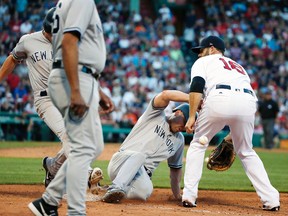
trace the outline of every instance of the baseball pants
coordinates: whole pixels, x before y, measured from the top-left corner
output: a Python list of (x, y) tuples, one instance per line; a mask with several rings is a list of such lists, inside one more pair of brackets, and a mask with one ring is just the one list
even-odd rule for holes
[(199, 138), (203, 135), (207, 136), (209, 141), (220, 131), (227, 125), (229, 126), (235, 150), (241, 161), (246, 174), (252, 183), (263, 204), (264, 205), (274, 207), (280, 205), (279, 200), (279, 193), (271, 184), (263, 164), (261, 160), (252, 148), (252, 139), (254, 128), (254, 123), (256, 108), (256, 102), (253, 96), (246, 93), (226, 90), (220, 89), (222, 90), (216, 90), (208, 96), (208, 97), (204, 102), (203, 107), (199, 114), (195, 128), (195, 133), (187, 152), (186, 165), (186, 169), (184, 177), (183, 201), (185, 199), (193, 203), (196, 201), (198, 194), (198, 185), (202, 174), (205, 152), (209, 144), (203, 145), (199, 144)]
[(153, 189), (153, 185), (150, 178), (147, 173), (143, 165), (146, 159), (145, 155), (139, 152), (132, 151), (128, 150), (123, 150), (125, 151), (120, 151), (114, 154), (111, 159), (108, 166), (108, 174), (114, 185), (123, 189), (126, 193), (126, 197), (129, 199), (138, 199), (145, 200), (151, 196)]
[(49, 93), (54, 104), (57, 107), (64, 118), (67, 134), (71, 143), (69, 155), (67, 159), (62, 165), (54, 179), (49, 185), (43, 195), (43, 199), (50, 205), (58, 205), (63, 196), (66, 191), (67, 193), (68, 215), (86, 215), (86, 208), (85, 201), (88, 177), (87, 173), (90, 165), (100, 154), (103, 150), (104, 146), (101, 123), (98, 110), (99, 106), (99, 100), (98, 83), (91, 75), (79, 72), (80, 93), (89, 106), (89, 109), (86, 116), (79, 122), (72, 121), (68, 115), (70, 96), (70, 86), (63, 69), (53, 69), (49, 78)]

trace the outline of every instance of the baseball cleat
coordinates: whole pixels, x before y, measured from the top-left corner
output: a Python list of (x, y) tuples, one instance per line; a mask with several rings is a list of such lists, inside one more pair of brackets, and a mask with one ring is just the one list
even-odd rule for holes
[(28, 207), (35, 216), (43, 216), (47, 215), (52, 216), (58, 216), (58, 210), (57, 212), (58, 207), (57, 206), (53, 206), (48, 204), (41, 198), (29, 203)]
[(192, 203), (186, 200), (184, 200), (182, 201), (183, 207), (189, 208), (196, 207), (197, 207), (196, 201), (195, 204)]
[(44, 181), (45, 187), (49, 187), (48, 186), (50, 183), (54, 178), (54, 176), (50, 173), (48, 169), (47, 165), (46, 161), (47, 162), (48, 157), (44, 157), (42, 163), (43, 168), (44, 168), (46, 173)]
[(280, 210), (280, 206), (276, 206), (271, 208), (271, 207), (263, 205), (262, 209), (268, 211), (279, 211)]
[(121, 188), (117, 188), (109, 187), (105, 195), (103, 196), (102, 200), (103, 202), (112, 203), (119, 203), (125, 196), (125, 194), (124, 190), (120, 189)]

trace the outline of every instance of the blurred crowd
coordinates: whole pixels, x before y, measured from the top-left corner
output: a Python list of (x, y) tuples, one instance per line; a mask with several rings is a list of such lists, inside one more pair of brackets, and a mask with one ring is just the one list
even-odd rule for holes
[[(175, 89), (188, 92), (189, 88), (191, 66), (197, 57), (188, 49), (192, 46), (197, 45), (202, 38), (208, 35), (215, 35), (223, 38), (227, 48), (225, 54), (243, 65), (251, 77), (251, 84), (260, 101), (262, 97), (262, 90), (269, 88), (280, 107), (275, 128), (275, 134), (288, 134), (288, 90), (287, 86), (288, 80), (288, 4), (284, 1), (259, 0), (239, 1), (227, 0), (223, 1), (209, 0), (202, 1), (202, 5), (190, 5), (186, 8), (184, 21), (173, 15), (173, 10), (164, 5), (156, 12), (156, 19), (129, 10), (129, 5), (126, 0), (118, 1), (107, 0), (98, 2), (98, 9), (103, 25), (107, 48), (107, 60), (105, 68), (100, 79), (100, 84), (104, 91), (113, 99), (116, 109), (112, 114), (101, 117), (103, 124), (111, 124), (117, 127), (132, 127), (142, 113), (150, 99), (156, 94), (164, 89)], [(27, 33), (41, 30), (43, 17), (48, 9), (55, 5), (57, 1), (39, 0), (1, 0), (0, 5), (0, 65), (2, 65), (7, 56), (15, 46), (21, 36)], [(24, 63), (19, 65), (6, 81), (0, 84), (0, 111), (20, 113), (36, 113), (33, 107), (33, 97), (28, 77), (28, 70)], [(255, 132), (262, 133), (261, 124), (257, 113)], [(180, 21), (183, 28), (180, 33), (176, 31)]]

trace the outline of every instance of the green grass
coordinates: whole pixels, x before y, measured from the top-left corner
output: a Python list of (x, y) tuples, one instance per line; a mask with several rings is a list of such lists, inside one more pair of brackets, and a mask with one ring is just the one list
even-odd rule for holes
[[(0, 184), (42, 184), (44, 176), (44, 171), (41, 165), (42, 158), (8, 158), (0, 157)], [(254, 189), (246, 175), (238, 158), (237, 157), (233, 165), (228, 171), (222, 172), (209, 171), (204, 165), (203, 174), (199, 186), (200, 189), (211, 190), (223, 190), (246, 191), (254, 191)], [(272, 184), (281, 192), (288, 192), (288, 186), (287, 182), (288, 176), (288, 153), (279, 153), (263, 151), (256, 151), (262, 160), (266, 169)], [(165, 188), (170, 188), (169, 169), (166, 162), (161, 162), (159, 168), (154, 172), (152, 180), (154, 187)], [(58, 143), (16, 143), (9, 143), (9, 144), (5, 143), (0, 143), (0, 152), (4, 145), (7, 148), (31, 147), (36, 146), (58, 145)], [(91, 165), (100, 167), (104, 173), (104, 179), (101, 184), (109, 184), (111, 183), (107, 175), (107, 171), (108, 161), (96, 161)], [(183, 187), (183, 179), (181, 184)], [(208, 155), (209, 151), (205, 153)]]
[[(8, 158), (0, 157), (0, 184), (42, 184), (45, 174), (45, 172), (42, 166), (42, 158), (37, 159), (33, 158)], [(97, 166), (101, 168), (105, 173), (107, 173), (106, 168), (108, 165), (108, 161), (97, 161), (97, 163), (94, 163), (92, 167)], [(104, 182), (102, 182), (106, 184), (110, 183), (110, 182), (107, 176)]]
[(57, 142), (21, 142), (17, 141), (13, 142), (14, 141), (10, 141), (8, 142), (1, 142), (0, 145), (0, 152), (2, 148), (3, 149), (15, 148), (32, 147), (36, 147), (53, 146), (59, 146), (59, 143)]
[[(219, 172), (208, 170), (205, 163), (201, 180), (199, 184), (199, 189), (210, 190), (222, 190), (245, 191), (254, 191), (254, 189), (245, 173), (240, 161), (237, 157), (232, 166), (229, 170), (223, 172)], [(288, 186), (287, 182), (288, 176), (288, 153), (257, 152), (259, 156), (263, 162), (271, 182), (273, 186), (277, 188), (281, 192), (288, 192)], [(170, 187), (169, 176), (169, 170), (166, 163), (162, 162), (159, 167), (155, 172), (153, 176), (153, 183), (154, 187)], [(207, 156), (209, 152), (207, 150), (206, 154)], [(182, 180), (182, 187), (183, 185), (183, 178)]]

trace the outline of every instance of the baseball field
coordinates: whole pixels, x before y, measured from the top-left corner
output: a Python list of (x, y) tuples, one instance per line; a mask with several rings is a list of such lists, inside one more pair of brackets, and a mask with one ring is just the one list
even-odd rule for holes
[[(260, 201), (253, 187), (246, 176), (238, 158), (237, 157), (233, 165), (228, 171), (222, 172), (211, 171), (204, 167), (203, 174), (200, 184), (200, 188), (197, 208), (182, 208), (181, 202), (171, 199), (172, 192), (169, 187), (169, 171), (166, 163), (163, 162), (153, 175), (152, 181), (155, 188), (152, 195), (146, 202), (137, 200), (124, 200), (119, 204), (110, 204), (99, 201), (105, 191), (100, 191), (99, 196), (87, 194), (87, 215), (136, 215), (140, 216), (145, 215), (225, 215), (284, 215), (288, 215), (288, 150), (280, 149), (268, 150), (257, 148), (256, 150), (263, 162), (273, 185), (280, 191), (281, 203), (281, 207), (280, 212), (267, 212), (262, 210)], [(41, 161), (44, 156), (53, 156), (58, 151), (60, 147), (57, 143), (31, 142), (0, 142), (0, 200), (1, 206), (0, 211), (0, 215), (31, 215), (27, 207), (28, 203), (41, 195), (45, 189), (43, 184), (44, 172), (41, 165)], [(93, 163), (93, 167), (98, 166), (104, 171), (104, 179), (100, 185), (106, 185), (110, 184), (106, 169), (112, 154), (118, 150), (120, 144), (106, 144), (103, 152), (98, 160)], [(62, 204), (59, 210), (59, 215), (65, 215), (67, 205), (64, 198)], [(212, 148), (207, 149), (207, 156)]]

